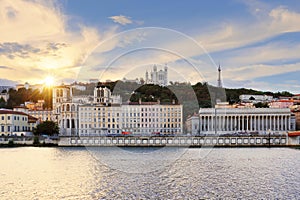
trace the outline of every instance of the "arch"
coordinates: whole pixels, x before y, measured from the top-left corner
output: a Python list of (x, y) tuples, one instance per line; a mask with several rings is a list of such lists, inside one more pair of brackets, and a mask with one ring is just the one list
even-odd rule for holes
[(75, 108), (75, 106), (76, 105), (72, 104), (71, 109), (71, 111), (76, 111)]
[(70, 111), (70, 105), (68, 103), (66, 106), (66, 111)]

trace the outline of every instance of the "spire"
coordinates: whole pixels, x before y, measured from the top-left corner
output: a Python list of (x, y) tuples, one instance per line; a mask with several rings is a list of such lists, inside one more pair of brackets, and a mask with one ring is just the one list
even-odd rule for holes
[(216, 85), (220, 88), (222, 88), (221, 74), (221, 68), (219, 63), (218, 72), (218, 81), (217, 79), (218, 85)]

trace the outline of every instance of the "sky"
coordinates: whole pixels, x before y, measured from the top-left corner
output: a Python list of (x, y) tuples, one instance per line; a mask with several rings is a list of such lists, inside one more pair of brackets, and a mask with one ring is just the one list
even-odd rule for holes
[(155, 63), (160, 70), (167, 64), (169, 72), (169, 81), (192, 82), (207, 82), (213, 85), (217, 85), (217, 67), (221, 64), (222, 72), (222, 83), (224, 87), (233, 88), (249, 88), (266, 91), (289, 91), (293, 93), (300, 93), (300, 4), (298, 0), (275, 0), (271, 1), (247, 0), (216, 0), (164, 1), (155, 0), (151, 1), (129, 0), (60, 0), (55, 1), (47, 0), (0, 0), (0, 85), (11, 85), (28, 82), (32, 84), (43, 83), (46, 77), (52, 76), (57, 84), (98, 78), (102, 81), (109, 80), (144, 78), (145, 71), (150, 71)]

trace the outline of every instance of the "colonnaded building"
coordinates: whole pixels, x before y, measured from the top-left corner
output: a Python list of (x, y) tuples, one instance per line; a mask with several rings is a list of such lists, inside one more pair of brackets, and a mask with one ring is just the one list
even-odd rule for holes
[(125, 133), (149, 135), (150, 134), (177, 134), (182, 133), (183, 129), (182, 114), (182, 105), (180, 105), (173, 103), (169, 105), (164, 105), (159, 102), (143, 102), (123, 104), (120, 95), (112, 95), (111, 91), (104, 85), (98, 84), (94, 89), (94, 95), (89, 95), (75, 96), (72, 91), (72, 87), (68, 86), (60, 86), (53, 88), (53, 108), (55, 117), (59, 125), (61, 135), (70, 136), (93, 136), (109, 134), (116, 134)]
[(286, 133), (289, 131), (295, 130), (295, 117), (289, 108), (202, 108), (199, 110), (199, 114), (196, 114), (188, 118), (186, 122), (187, 131), (192, 134), (219, 134), (242, 133), (255, 133), (259, 134), (278, 133)]

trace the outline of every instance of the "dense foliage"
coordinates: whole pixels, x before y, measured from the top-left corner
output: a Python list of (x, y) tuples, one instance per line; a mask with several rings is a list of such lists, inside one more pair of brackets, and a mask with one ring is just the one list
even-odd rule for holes
[(15, 106), (20, 106), (20, 104), (24, 104), (24, 102), (28, 101), (35, 102), (35, 103), (39, 100), (45, 100), (44, 108), (48, 108), (51, 109), (52, 107), (52, 90), (51, 88), (47, 88), (45, 87), (41, 93), (40, 90), (36, 89), (35, 90), (22, 88), (18, 90), (10, 89), (8, 93), (9, 93), (9, 98), (6, 104), (0, 102), (0, 107), (12, 108)]
[(51, 136), (55, 135), (59, 133), (59, 128), (56, 122), (50, 121), (45, 121), (41, 123), (35, 128), (34, 133), (34, 135), (38, 135), (36, 136), (43, 135), (47, 135)]

